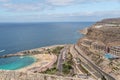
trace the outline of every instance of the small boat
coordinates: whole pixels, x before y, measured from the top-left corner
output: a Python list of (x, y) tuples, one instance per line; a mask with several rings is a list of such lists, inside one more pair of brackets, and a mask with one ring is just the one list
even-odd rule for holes
[(4, 52), (6, 50), (0, 50), (0, 53)]

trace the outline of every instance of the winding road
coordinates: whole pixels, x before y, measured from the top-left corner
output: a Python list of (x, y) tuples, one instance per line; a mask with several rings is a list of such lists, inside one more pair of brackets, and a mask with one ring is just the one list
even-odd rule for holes
[(79, 47), (76, 45), (74, 45), (74, 48), (80, 56), (84, 58), (89, 64), (89, 65), (95, 69), (102, 77), (101, 78), (103, 77), (107, 80), (116, 80), (116, 79), (112, 77), (112, 76), (108, 74), (103, 71), (90, 60), (86, 57), (88, 56), (83, 55), (83, 51), (81, 51)]

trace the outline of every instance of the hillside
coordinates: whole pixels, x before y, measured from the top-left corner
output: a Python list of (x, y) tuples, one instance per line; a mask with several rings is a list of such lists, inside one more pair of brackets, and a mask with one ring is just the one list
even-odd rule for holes
[[(108, 19), (104, 19), (101, 21), (99, 22), (102, 23), (109, 23), (118, 24), (116, 23), (120, 24), (120, 18), (112, 18)], [(97, 23), (99, 23), (98, 21)]]
[[(85, 55), (87, 55), (91, 61), (92, 61), (98, 66), (99, 66), (100, 69), (114, 77), (116, 80), (120, 79), (120, 64), (119, 66), (120, 62), (120, 18), (115, 18), (117, 19), (113, 18), (115, 19), (105, 19), (101, 21), (97, 22), (88, 28), (84, 30), (81, 31), (84, 35), (85, 36), (80, 39), (79, 40), (77, 44), (80, 48), (83, 52), (84, 50)], [(113, 55), (110, 57), (105, 55)], [(115, 56), (117, 57), (114, 57)]]
[(116, 45), (120, 44), (120, 18), (116, 18), (118, 19), (105, 19), (101, 21), (96, 23), (87, 29), (87, 33), (86, 33), (84, 38), (90, 39), (93, 40), (102, 42), (107, 45)]

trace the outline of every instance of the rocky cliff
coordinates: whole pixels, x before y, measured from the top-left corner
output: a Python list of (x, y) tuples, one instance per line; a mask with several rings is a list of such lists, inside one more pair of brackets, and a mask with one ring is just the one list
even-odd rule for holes
[(112, 18), (108, 19), (104, 19), (101, 21), (96, 23), (114, 23), (112, 24), (116, 23), (114, 24), (120, 24), (120, 18)]
[(96, 23), (87, 29), (87, 32), (84, 38), (86, 38), (94, 41), (98, 41), (102, 42), (107, 45), (116, 45), (120, 44), (120, 18), (115, 18), (117, 19), (105, 19)]

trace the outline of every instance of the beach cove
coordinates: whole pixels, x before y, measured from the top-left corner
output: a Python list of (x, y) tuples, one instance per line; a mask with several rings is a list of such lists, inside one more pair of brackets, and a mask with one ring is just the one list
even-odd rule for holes
[[(11, 59), (12, 61), (9, 60), (9, 63), (8, 60), (7, 60), (6, 64), (5, 62), (3, 62), (4, 64), (0, 66), (0, 69), (3, 70), (13, 70), (23, 72), (33, 72), (33, 73), (37, 71), (38, 72), (43, 72), (49, 68), (52, 68), (52, 66), (57, 60), (57, 56), (51, 53), (48, 54), (46, 50), (51, 49), (53, 49), (57, 47), (62, 47), (65, 45), (52, 45), (54, 46), (50, 46), (38, 48), (29, 50), (22, 51), (15, 54), (11, 54), (0, 56), (1, 57), (0, 60), (6, 61), (4, 59)], [(12, 60), (14, 60), (13, 58), (18, 59), (15, 61)]]

